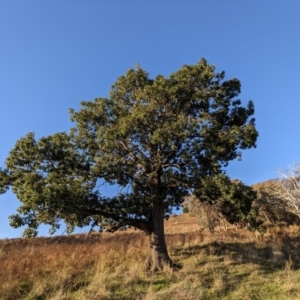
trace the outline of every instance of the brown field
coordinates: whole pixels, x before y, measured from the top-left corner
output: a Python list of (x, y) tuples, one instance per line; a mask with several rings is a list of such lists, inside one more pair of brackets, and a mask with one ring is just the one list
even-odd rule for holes
[(150, 273), (143, 270), (143, 265), (147, 252), (145, 234), (132, 229), (125, 232), (112, 234), (100, 233), (29, 239), (0, 240), (0, 299), (9, 300), (19, 299), (34, 300), (101, 299), (180, 299), (184, 300), (203, 299), (300, 299), (300, 236), (298, 226), (269, 228), (264, 234), (250, 232), (244, 229), (218, 230), (213, 235), (207, 231), (198, 232), (197, 218), (185, 214), (166, 221), (166, 238), (170, 255), (174, 261), (183, 267), (177, 271), (165, 268), (164, 272)]

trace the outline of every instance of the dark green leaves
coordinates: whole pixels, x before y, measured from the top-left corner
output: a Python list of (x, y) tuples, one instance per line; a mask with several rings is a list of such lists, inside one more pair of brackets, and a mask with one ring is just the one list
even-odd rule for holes
[[(164, 206), (165, 218), (170, 212), (172, 207), (180, 205), (185, 195), (204, 186), (207, 178), (219, 178), (228, 162), (241, 156), (241, 149), (254, 148), (258, 134), (255, 128), (254, 119), (249, 118), (254, 114), (254, 107), (251, 100), (245, 108), (236, 97), (240, 94), (241, 83), (236, 79), (225, 80), (225, 72), (216, 73), (215, 68), (202, 59), (197, 65), (185, 65), (168, 77), (159, 75), (154, 79), (150, 79), (148, 73), (139, 66), (129, 70), (114, 83), (111, 89), (110, 98), (98, 98), (93, 101), (82, 102), (80, 111), (70, 110), (72, 120), (75, 124), (70, 133), (58, 133), (36, 140), (32, 132), (18, 141), (6, 161), (7, 170), (0, 171), (0, 192), (4, 192), (9, 184), (22, 203), (18, 215), (11, 218), (13, 226), (28, 225), (30, 235), (42, 222), (51, 225), (54, 231), (58, 226), (61, 219), (67, 223), (70, 231), (76, 226), (81, 226), (91, 223), (114, 228), (130, 225), (145, 229), (145, 221), (151, 229), (153, 203)], [(109, 198), (102, 197), (100, 182), (118, 186), (118, 192)], [(229, 203), (225, 198), (238, 190), (219, 190), (219, 194)], [(245, 211), (249, 205), (245, 203)]]
[(8, 174), (8, 171), (6, 170), (4, 170), (0, 168), (0, 194), (4, 193), (8, 190), (10, 181)]

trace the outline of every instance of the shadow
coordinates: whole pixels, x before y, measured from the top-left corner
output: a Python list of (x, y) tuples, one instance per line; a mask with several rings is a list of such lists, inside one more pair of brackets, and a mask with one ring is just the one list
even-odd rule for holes
[[(202, 299), (222, 299), (230, 295), (230, 293), (243, 285), (243, 283), (253, 280), (254, 271), (259, 271), (258, 276), (267, 277), (277, 271), (287, 271), (283, 274), (289, 274), (290, 271), (300, 269), (300, 236), (288, 236), (283, 233), (248, 241), (250, 236), (244, 237), (239, 236), (236, 240), (232, 238), (232, 235), (228, 236), (226, 240), (202, 242), (198, 244), (173, 247), (170, 256), (176, 260), (187, 260), (191, 262), (192, 268), (188, 268), (189, 276), (197, 276), (201, 279), (202, 285), (209, 293)], [(255, 298), (252, 294), (250, 299), (263, 299), (261, 298)]]
[[(261, 271), (268, 273), (284, 268), (287, 262), (291, 264), (293, 270), (300, 269), (300, 237), (276, 236), (276, 238), (271, 238), (254, 242), (238, 242), (224, 241), (220, 242), (216, 241), (200, 245), (191, 245), (184, 248), (174, 248), (172, 252), (172, 257), (177, 257), (188, 258), (200, 252), (208, 256), (217, 256), (213, 259), (216, 261), (222, 261), (225, 257), (229, 260), (231, 265), (240, 265), (250, 263), (258, 265)], [(199, 262), (198, 266), (203, 265), (207, 262)]]

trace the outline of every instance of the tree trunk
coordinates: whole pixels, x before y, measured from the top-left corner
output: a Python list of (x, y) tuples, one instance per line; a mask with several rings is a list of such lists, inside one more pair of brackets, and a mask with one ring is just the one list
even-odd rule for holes
[(148, 235), (149, 249), (149, 253), (146, 262), (146, 270), (156, 271), (163, 270), (164, 267), (167, 266), (174, 268), (176, 266), (169, 257), (165, 241), (164, 226), (164, 211), (163, 204), (157, 203), (153, 203), (153, 215), (152, 213), (153, 220), (153, 230), (146, 235)]

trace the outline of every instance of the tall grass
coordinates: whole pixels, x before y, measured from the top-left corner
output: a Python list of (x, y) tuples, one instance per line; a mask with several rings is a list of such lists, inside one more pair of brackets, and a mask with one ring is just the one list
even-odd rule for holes
[[(300, 299), (300, 257), (299, 253), (300, 239), (297, 226), (286, 228), (273, 228), (263, 235), (252, 233), (242, 229), (226, 232), (220, 231), (213, 235), (208, 232), (187, 232), (194, 221), (186, 217), (174, 218), (166, 224), (167, 234), (166, 238), (171, 258), (183, 267), (178, 271), (166, 268), (164, 272), (150, 273), (143, 270), (143, 266), (147, 253), (147, 244), (145, 236), (137, 231), (131, 231), (120, 234), (106, 234), (76, 235), (48, 238), (0, 240), (0, 299), (52, 300), (77, 299), (180, 299)], [(172, 233), (176, 227), (181, 228), (181, 233)]]

